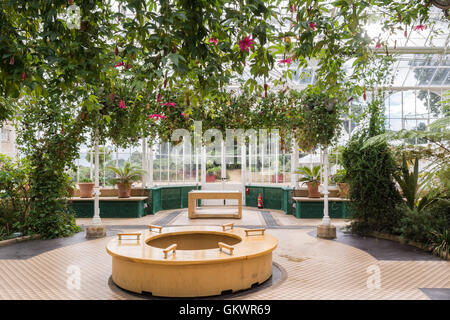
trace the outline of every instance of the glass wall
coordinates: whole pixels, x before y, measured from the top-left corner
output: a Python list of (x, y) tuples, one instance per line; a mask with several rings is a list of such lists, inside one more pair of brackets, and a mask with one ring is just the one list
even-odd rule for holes
[[(265, 140), (259, 131), (258, 139), (249, 139), (246, 143), (244, 150), (236, 141), (215, 148), (206, 150), (206, 155), (204, 163), (204, 180), (202, 180), (202, 154), (200, 149), (196, 154), (188, 141), (173, 146), (166, 142), (148, 146), (143, 149), (141, 140), (135, 147), (124, 149), (118, 149), (110, 144), (100, 147), (100, 185), (112, 188), (110, 180), (116, 175), (107, 167), (111, 166), (122, 167), (128, 161), (133, 165), (147, 170), (146, 180), (135, 184), (134, 186), (171, 184), (222, 183), (222, 177), (226, 178), (225, 183), (268, 184), (294, 185), (293, 176), (297, 168), (292, 168), (293, 158), (298, 157), (295, 161), (300, 166), (307, 166), (312, 167), (321, 163), (321, 154), (319, 149), (309, 155), (300, 152), (296, 155), (292, 153), (291, 141), (281, 141), (276, 131), (265, 133)], [(412, 129), (425, 130), (427, 125), (448, 113), (448, 107), (441, 103), (441, 97), (445, 90), (418, 89), (385, 93), (385, 105), (386, 129), (391, 130)], [(342, 168), (341, 155), (343, 147), (353, 134), (358, 125), (353, 118), (346, 116), (343, 120), (341, 135), (338, 141), (338, 146), (329, 147), (330, 174), (334, 174), (337, 170)], [(81, 181), (85, 178), (94, 178), (94, 169), (93, 148), (88, 146), (82, 146), (80, 156), (76, 163), (76, 170), (70, 173), (75, 181)], [(355, 100), (351, 106), (351, 115), (360, 115), (368, 102)], [(411, 143), (424, 143), (421, 141), (414, 141)]]

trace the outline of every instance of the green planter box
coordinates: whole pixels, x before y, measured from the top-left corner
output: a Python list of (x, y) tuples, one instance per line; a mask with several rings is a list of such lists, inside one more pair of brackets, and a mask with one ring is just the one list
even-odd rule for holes
[[(101, 218), (138, 218), (143, 217), (146, 213), (145, 207), (146, 199), (134, 200), (123, 200), (125, 201), (115, 200), (114, 201), (102, 200), (100, 197), (99, 205)], [(74, 200), (70, 203), (70, 207), (75, 211), (77, 218), (92, 218), (94, 214), (94, 200), (88, 199), (90, 200)]]
[(287, 187), (283, 187), (256, 185), (248, 185), (245, 187), (246, 191), (246, 200), (245, 205), (251, 207), (258, 207), (258, 196), (261, 192), (263, 200), (263, 208), (281, 210), (288, 214), (292, 214), (292, 189)]
[[(298, 218), (322, 218), (323, 216), (324, 205), (323, 201), (296, 201), (295, 216)], [(329, 214), (330, 218), (347, 218), (347, 205), (345, 201), (329, 201)]]
[(189, 186), (184, 185), (182, 186), (162, 186), (154, 187), (149, 189), (149, 214), (154, 214), (162, 210), (166, 210), (184, 208), (188, 208), (188, 193), (193, 190), (201, 189), (200, 186), (189, 185)]

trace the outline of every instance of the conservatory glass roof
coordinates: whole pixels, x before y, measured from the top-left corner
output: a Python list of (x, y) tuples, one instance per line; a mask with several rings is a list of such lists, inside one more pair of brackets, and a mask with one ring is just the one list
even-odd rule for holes
[[(413, 89), (427, 89), (439, 91), (450, 89), (450, 52), (449, 48), (450, 38), (450, 20), (446, 18), (441, 10), (434, 7), (431, 14), (432, 23), (423, 30), (414, 30), (414, 25), (407, 30), (400, 31), (388, 38), (383, 34), (381, 26), (375, 22), (370, 24), (367, 29), (367, 33), (371, 38), (379, 40), (383, 43), (383, 47), (378, 49), (373, 46), (373, 51), (382, 55), (386, 54), (385, 46), (396, 61), (392, 64), (393, 83), (389, 88), (395, 91)], [(288, 66), (276, 63), (265, 82), (269, 83), (276, 79), (280, 79), (287, 68), (296, 71), (291, 80), (286, 83), (291, 88), (301, 88), (315, 82), (315, 67), (313, 63), (307, 68), (299, 70), (294, 62)], [(245, 81), (251, 77), (249, 72), (245, 72), (241, 80)], [(351, 72), (352, 60), (347, 63), (349, 72)], [(265, 79), (256, 79), (259, 83), (263, 83)], [(232, 88), (238, 89), (237, 82)]]

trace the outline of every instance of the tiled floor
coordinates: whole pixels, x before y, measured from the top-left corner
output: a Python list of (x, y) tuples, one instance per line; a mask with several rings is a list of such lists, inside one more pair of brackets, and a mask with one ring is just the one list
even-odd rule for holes
[[(284, 279), (273, 286), (233, 296), (227, 296), (228, 299), (409, 299), (429, 299), (434, 296), (443, 299), (449, 299), (450, 279), (450, 262), (437, 259), (433, 256), (423, 252), (409, 254), (409, 248), (399, 246), (391, 248), (388, 255), (381, 255), (390, 246), (384, 242), (366, 242), (361, 238), (344, 238), (348, 236), (339, 231), (337, 240), (318, 239), (314, 235), (315, 226), (321, 221), (313, 219), (298, 219), (278, 211), (262, 211), (244, 208), (242, 220), (230, 219), (188, 219), (186, 209), (161, 212), (155, 215), (137, 219), (103, 219), (103, 223), (107, 225), (108, 231), (106, 238), (86, 241), (82, 232), (69, 239), (42, 240), (20, 243), (0, 248), (0, 299), (135, 299), (140, 297), (129, 294), (116, 287), (111, 281), (111, 258), (105, 251), (106, 244), (120, 230), (139, 230), (150, 224), (177, 225), (218, 225), (232, 221), (238, 226), (254, 227), (263, 226), (280, 241), (273, 255), (273, 261), (283, 270)], [(342, 229), (348, 222), (344, 220), (333, 220), (333, 224)], [(78, 224), (86, 226), (90, 223), (90, 219), (77, 219)], [(392, 259), (397, 252), (401, 260)]]

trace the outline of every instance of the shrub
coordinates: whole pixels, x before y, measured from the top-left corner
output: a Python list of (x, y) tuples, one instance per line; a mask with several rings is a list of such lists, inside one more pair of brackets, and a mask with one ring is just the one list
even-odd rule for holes
[(29, 231), (27, 226), (31, 203), (29, 193), (29, 188), (28, 167), (24, 161), (15, 162), (10, 158), (0, 154), (0, 239), (9, 237), (13, 232), (21, 232), (25, 234)]
[(375, 231), (393, 233), (395, 229), (399, 224), (403, 212), (396, 207), (403, 201), (393, 181), (393, 177), (396, 167), (387, 144), (381, 144), (375, 147), (367, 148), (363, 148), (364, 141), (368, 138), (368, 134), (364, 132), (353, 136), (343, 154), (344, 166), (347, 172), (346, 176), (350, 185), (351, 214), (354, 220), (351, 226), (353, 232), (361, 234), (365, 234)]
[(400, 210), (404, 211), (400, 226), (396, 230), (403, 238), (421, 243), (427, 245), (429, 245), (436, 241), (436, 233), (440, 232), (444, 229), (450, 229), (450, 202), (448, 199), (440, 198), (430, 206), (424, 209), (420, 210), (417, 208), (411, 209), (405, 205), (400, 206)]

